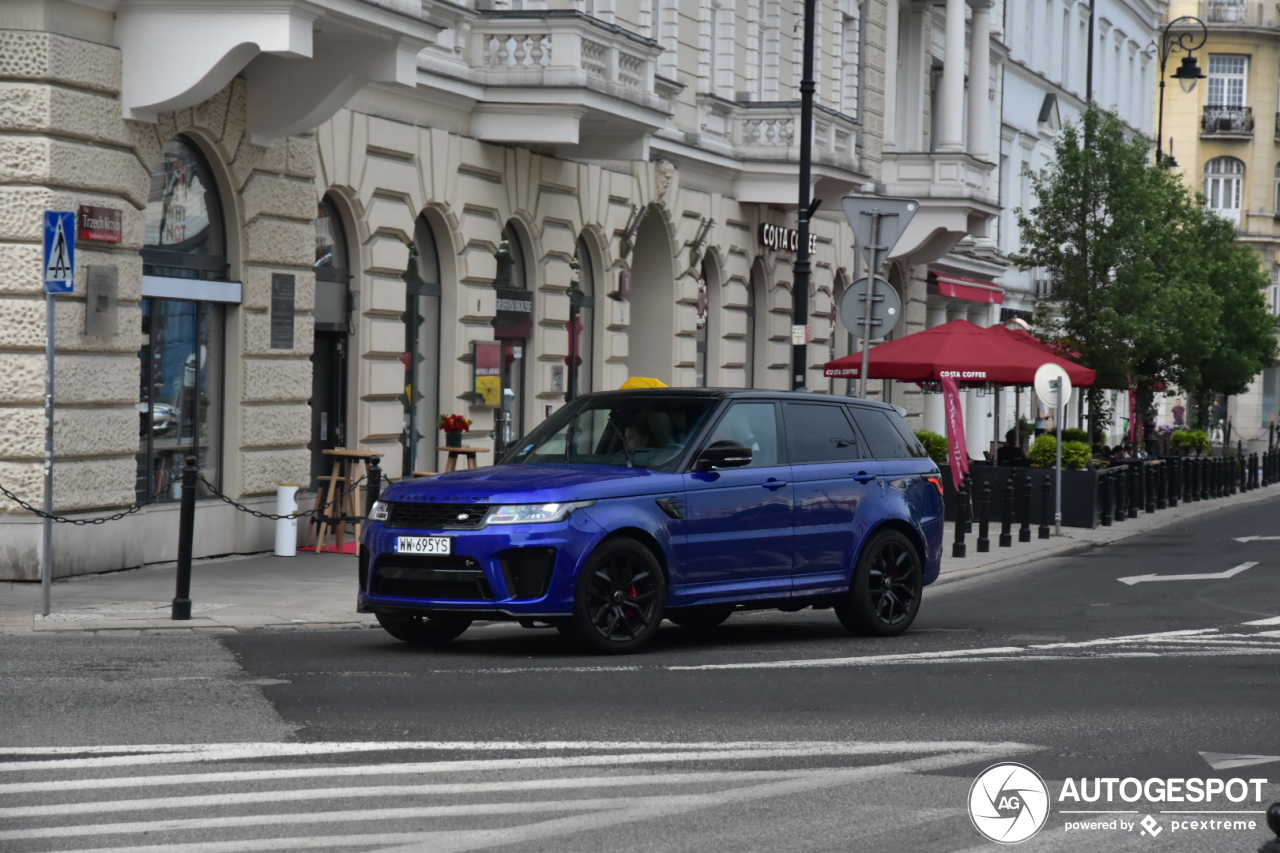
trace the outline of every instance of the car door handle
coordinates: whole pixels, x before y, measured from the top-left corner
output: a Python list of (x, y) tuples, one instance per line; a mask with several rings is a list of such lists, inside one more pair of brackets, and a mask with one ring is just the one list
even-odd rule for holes
[(771, 479), (762, 484), (762, 487), (771, 490), (776, 490), (787, 485), (786, 481), (780, 481), (775, 479)]
[(877, 479), (877, 474), (871, 473), (862, 470), (852, 477), (856, 482), (865, 483), (873, 481)]

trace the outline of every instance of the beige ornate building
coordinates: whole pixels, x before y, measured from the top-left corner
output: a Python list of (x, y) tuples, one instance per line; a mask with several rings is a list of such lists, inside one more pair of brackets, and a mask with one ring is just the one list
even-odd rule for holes
[[(267, 7), (252, 3), (24, 0), (0, 7), (0, 360), (10, 379), (0, 391), (0, 484), (37, 504), (41, 494), (44, 346), (40, 212), (74, 210), (95, 221), (119, 211), (121, 241), (80, 240), (77, 292), (58, 301), (56, 510), (85, 519), (155, 499), (121, 522), (55, 531), (55, 574), (63, 576), (173, 558), (177, 511), (168, 482), (184, 455), (197, 454), (203, 475), (221, 491), (254, 508), (271, 509), (277, 482), (314, 483), (325, 446), (379, 451), (388, 474), (441, 468), (435, 417), (457, 412), (475, 421), (468, 443), (494, 450), (511, 443), (564, 403), (567, 392), (615, 388), (634, 375), (676, 384), (790, 388), (791, 273), (798, 167), (800, 30), (795, 5), (773, 0), (698, 3), (654, 0), (447, 4), (416, 0), (290, 0)], [(896, 249), (889, 276), (908, 309), (897, 335), (922, 328), (940, 274), (991, 279), (998, 270), (983, 242), (996, 208), (992, 51), (1000, 30), (989, 4), (951, 0), (941, 10), (905, 0), (821, 0), (813, 191), (824, 202), (816, 219), (807, 385), (846, 394), (846, 382), (823, 379), (822, 364), (851, 346), (833, 315), (840, 290), (861, 273), (838, 199), (853, 191), (919, 196), (925, 207)], [(198, 555), (267, 550), (273, 529), (204, 493), (196, 513)], [(8, 502), (0, 504), (0, 578), (35, 579), (40, 561), (40, 523)], [(915, 386), (886, 392), (918, 421), (926, 406)], [(476, 376), (498, 379), (495, 395), (477, 393)]]

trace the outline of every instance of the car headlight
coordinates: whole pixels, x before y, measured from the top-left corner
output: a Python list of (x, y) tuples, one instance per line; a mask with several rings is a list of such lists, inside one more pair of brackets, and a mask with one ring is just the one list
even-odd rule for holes
[(389, 520), (390, 504), (384, 501), (379, 500), (374, 502), (368, 513), (367, 519), (370, 521), (377, 521), (381, 522)]
[(595, 501), (585, 501), (519, 505), (509, 505), (497, 506), (490, 511), (487, 520), (487, 524), (509, 524), (546, 523), (563, 521), (575, 510), (593, 505)]

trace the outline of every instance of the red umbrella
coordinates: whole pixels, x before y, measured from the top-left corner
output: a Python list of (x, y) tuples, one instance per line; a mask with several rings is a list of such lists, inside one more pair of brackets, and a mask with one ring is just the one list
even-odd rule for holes
[[(956, 320), (949, 323), (871, 347), (868, 378), (923, 382), (950, 377), (962, 384), (991, 383), (1009, 385), (1031, 385), (1038, 367), (1049, 361), (1062, 365), (1074, 387), (1086, 387), (1094, 384), (1096, 373), (1056, 354), (1051, 348), (1032, 339), (1033, 343), (1021, 340), (1000, 327), (987, 329), (964, 320)], [(826, 363), (825, 376), (858, 378), (863, 354), (855, 353)]]

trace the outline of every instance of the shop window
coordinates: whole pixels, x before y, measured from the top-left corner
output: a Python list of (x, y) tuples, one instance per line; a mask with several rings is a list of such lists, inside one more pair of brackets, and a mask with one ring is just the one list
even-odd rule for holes
[(140, 501), (159, 494), (161, 500), (179, 497), (178, 479), (187, 454), (195, 456), (202, 476), (217, 486), (220, 482), (223, 381), (223, 333), (225, 302), (240, 302), (240, 284), (228, 281), (223, 208), (207, 163), (193, 143), (179, 136), (166, 143), (152, 175), (144, 225), (142, 325), (143, 345), (138, 354), (140, 363), (139, 436), (136, 491)]
[(327, 196), (319, 202), (314, 223), (316, 243), (313, 267), (316, 280), (315, 301), (313, 310), (314, 332), (312, 356), (312, 394), (309, 402), (312, 410), (312, 427), (310, 447), (312, 454), (312, 487), (319, 485), (318, 477), (329, 474), (331, 458), (324, 455), (323, 450), (347, 447), (347, 412), (350, 318), (349, 287), (350, 275), (346, 235), (335, 202)]
[(502, 343), (501, 381), (502, 395), (499, 410), (495, 416), (495, 458), (499, 458), (511, 444), (523, 435), (526, 409), (528, 348), (533, 336), (533, 294), (528, 291), (529, 272), (526, 260), (526, 246), (514, 223), (508, 223), (502, 233), (502, 240), (496, 254), (496, 273), (494, 287), (497, 292), (497, 310), (493, 322), (495, 339)]
[(409, 284), (409, 305), (416, 313), (411, 350), (417, 353), (412, 386), (416, 389), (413, 422), (415, 433), (414, 451), (405, 460), (409, 470), (439, 470), (435, 448), (443, 440), (437, 428), (439, 410), (440, 345), (442, 282), (438, 248), (433, 229), (425, 215), (419, 215), (415, 226), (414, 242), (417, 252), (416, 266), (417, 280)]

